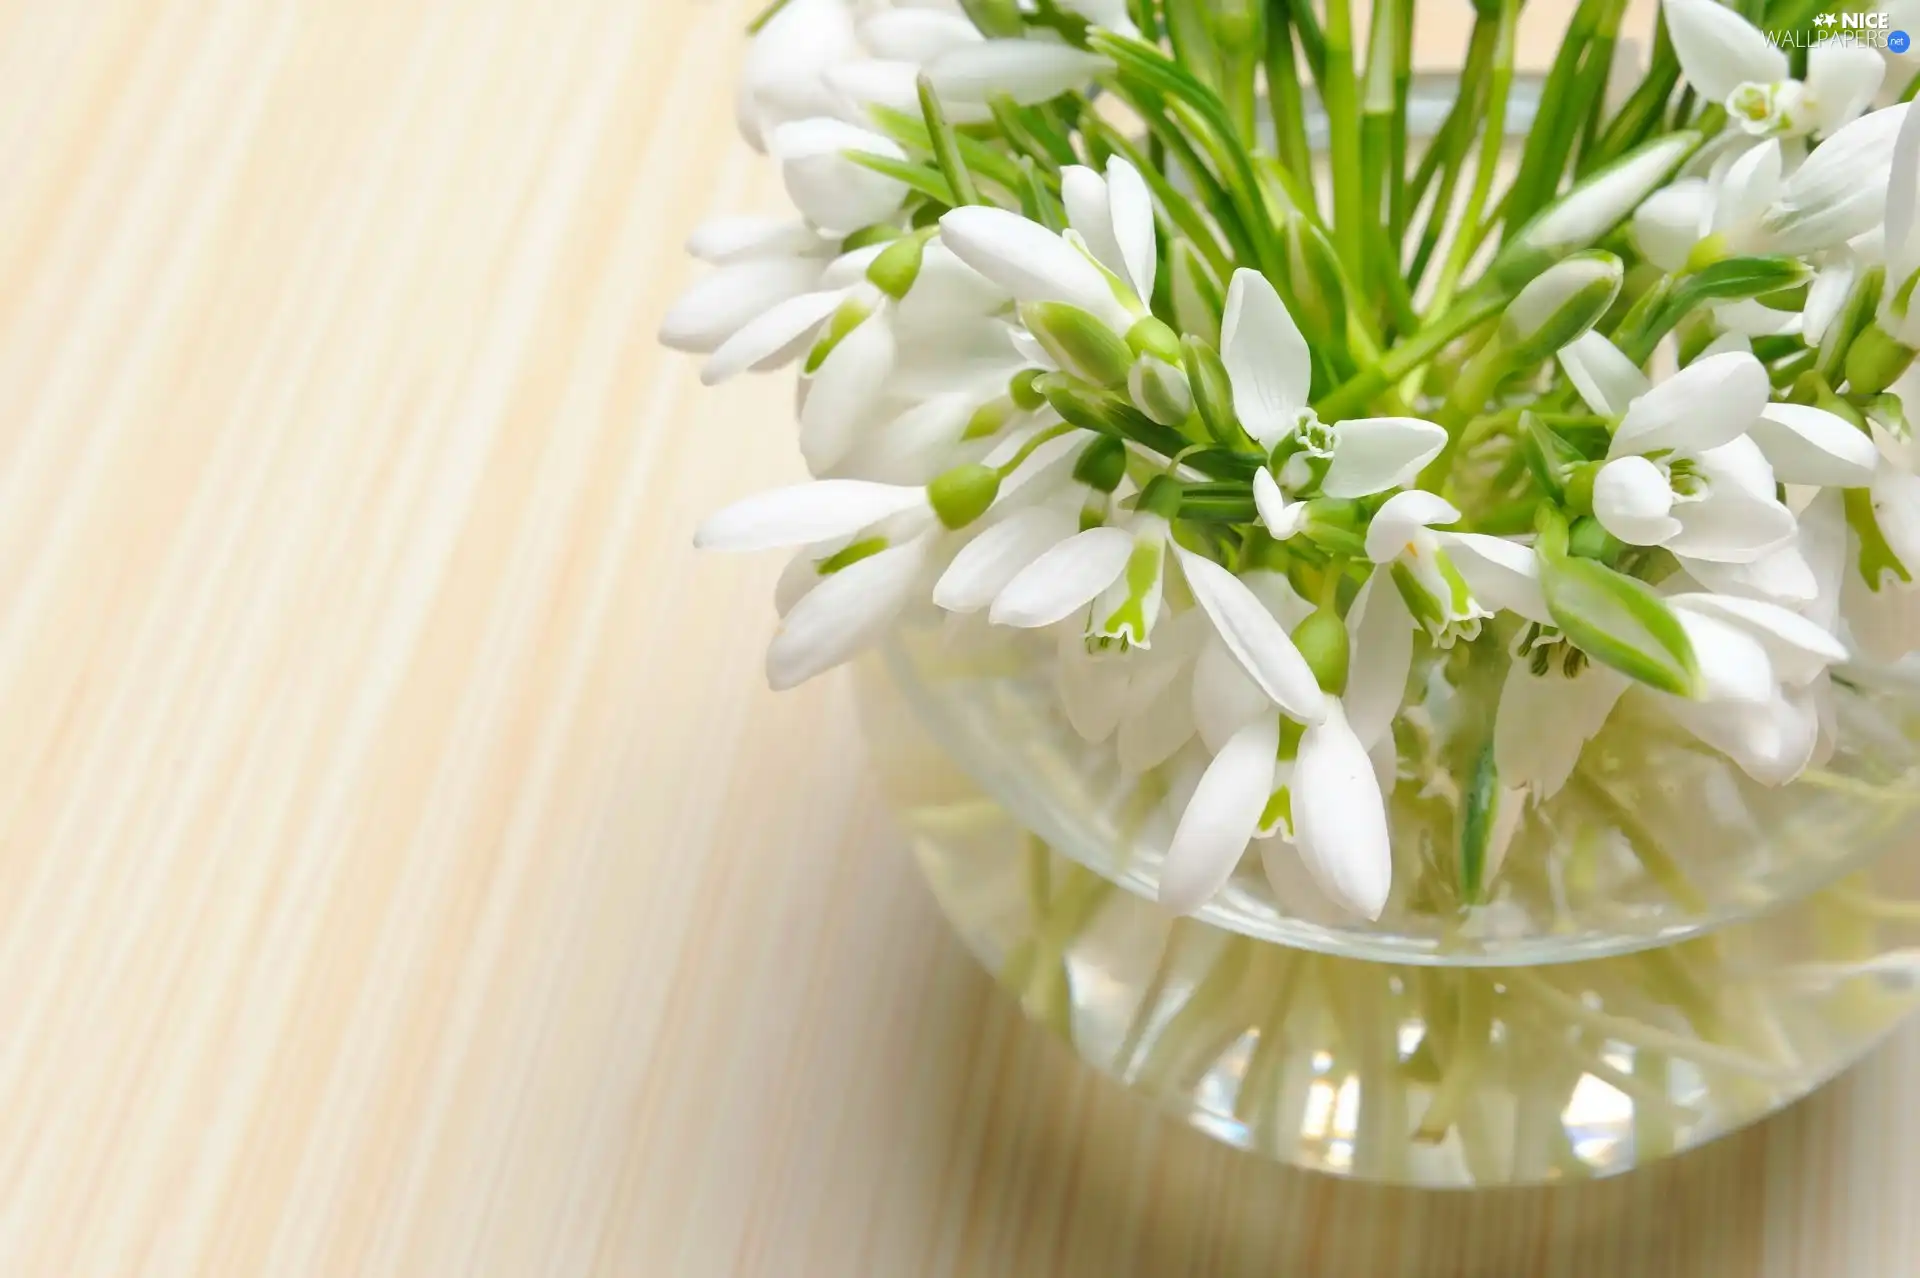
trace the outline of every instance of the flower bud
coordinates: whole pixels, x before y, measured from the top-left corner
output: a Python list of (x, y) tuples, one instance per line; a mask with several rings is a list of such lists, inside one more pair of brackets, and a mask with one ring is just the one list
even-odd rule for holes
[(1135, 405), (1150, 418), (1163, 425), (1178, 426), (1185, 422), (1193, 410), (1193, 398), (1187, 377), (1181, 369), (1149, 355), (1137, 361), (1129, 377), (1129, 391)]
[(964, 464), (953, 468), (936, 477), (927, 487), (928, 502), (943, 525), (953, 529), (965, 527), (981, 517), (992, 505), (998, 494), (1001, 476), (994, 468), (979, 464)]
[(1126, 335), (1126, 344), (1138, 356), (1152, 356), (1170, 364), (1178, 364), (1182, 358), (1179, 335), (1163, 321), (1149, 315), (1136, 322)]
[(1500, 334), (1516, 362), (1523, 366), (1546, 360), (1590, 330), (1607, 312), (1620, 292), (1625, 270), (1620, 258), (1603, 251), (1592, 251), (1568, 257), (1545, 270), (1524, 287), (1507, 308), (1500, 322)]
[(1292, 639), (1324, 691), (1335, 696), (1342, 695), (1347, 687), (1351, 646), (1345, 623), (1334, 610), (1322, 607), (1310, 614), (1293, 632)]
[(1122, 441), (1111, 436), (1102, 435), (1091, 441), (1076, 460), (1072, 473), (1073, 480), (1101, 493), (1111, 493), (1118, 487), (1126, 472), (1128, 457), (1127, 449)]
[(1667, 184), (1703, 141), (1697, 132), (1681, 131), (1650, 141), (1585, 179), (1531, 221), (1497, 257), (1490, 273), (1509, 286), (1532, 276), (1566, 253), (1591, 246), (1625, 220), (1652, 192)]
[(1569, 555), (1543, 534), (1541, 585), (1551, 616), (1570, 641), (1591, 657), (1645, 684), (1677, 696), (1697, 699), (1702, 691), (1702, 678), (1690, 639), (1666, 603), (1645, 583), (1607, 567), (1596, 560)]
[(1116, 387), (1125, 384), (1134, 357), (1126, 342), (1091, 313), (1064, 302), (1029, 302), (1018, 307), (1021, 320), (1065, 372), (1100, 387)]
[(1848, 348), (1845, 361), (1845, 373), (1851, 392), (1861, 395), (1877, 395), (1898, 380), (1916, 358), (1916, 352), (1885, 332), (1877, 323), (1861, 331)]
[(1222, 445), (1236, 447), (1247, 443), (1248, 439), (1234, 411), (1231, 381), (1219, 354), (1204, 341), (1190, 335), (1182, 340), (1183, 361), (1194, 403), (1211, 437)]
[(1284, 230), (1285, 281), (1297, 306), (1297, 319), (1308, 332), (1344, 333), (1347, 313), (1346, 300), (1335, 250), (1323, 231), (1301, 215), (1288, 217)]
[(1171, 270), (1169, 289), (1174, 319), (1180, 331), (1217, 346), (1219, 342), (1223, 304), (1221, 287), (1198, 252), (1187, 239), (1175, 240), (1170, 256)]

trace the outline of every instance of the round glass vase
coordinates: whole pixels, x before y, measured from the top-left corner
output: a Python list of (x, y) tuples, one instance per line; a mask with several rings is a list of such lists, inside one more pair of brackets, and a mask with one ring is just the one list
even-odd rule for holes
[(1401, 724), (1398, 780), (1390, 800), (1396, 886), (1377, 923), (1348, 918), (1321, 895), (1289, 849), (1247, 856), (1229, 886), (1194, 917), (1175, 917), (1155, 904), (1158, 874), (1184, 789), (1206, 757), (1197, 745), (1139, 776), (1122, 775), (1110, 743), (1086, 743), (1057, 708), (1054, 644), (1042, 638), (954, 620), (906, 630), (858, 673), (863, 720), (883, 787), (941, 907), (964, 942), (1033, 1018), (1063, 1037), (1084, 1060), (1222, 1141), (1301, 1167), (1369, 1180), (1438, 1187), (1518, 1184), (1611, 1174), (1706, 1142), (1788, 1105), (1850, 1066), (1920, 1001), (1920, 748), (1920, 683), (1909, 672), (1849, 670), (1834, 680), (1832, 757), (1789, 786), (1765, 788), (1665, 718), (1653, 696), (1629, 692), (1559, 794), (1521, 817), (1502, 865), (1473, 893), (1460, 889), (1455, 765), (1492, 724), (1500, 682), (1436, 661), (1416, 725)]

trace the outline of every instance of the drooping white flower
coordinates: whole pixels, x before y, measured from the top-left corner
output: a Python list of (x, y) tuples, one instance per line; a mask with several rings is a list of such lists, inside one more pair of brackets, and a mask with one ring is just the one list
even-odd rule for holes
[[(1770, 387), (1765, 368), (1749, 354), (1728, 352), (1700, 359), (1656, 387), (1602, 337), (1590, 333), (1560, 353), (1570, 378), (1596, 414), (1619, 418), (1608, 459), (1593, 481), (1593, 512), (1610, 533), (1631, 545), (1666, 546), (1679, 556), (1733, 563), (1752, 562), (1787, 541), (1795, 531), (1792, 514), (1776, 497), (1774, 470), (1747, 433), (1768, 406)], [(1791, 415), (1778, 432), (1801, 442)]]
[(1144, 179), (1127, 159), (1116, 156), (1109, 159), (1104, 177), (1083, 165), (1068, 166), (1061, 171), (1062, 197), (1071, 227), (1079, 234), (1094, 257), (1131, 290), (1136, 299), (1152, 298), (1159, 259), (1152, 197)]
[(1858, 116), (1875, 99), (1885, 68), (1877, 52), (1865, 46), (1822, 40), (1809, 51), (1807, 80), (1792, 79), (1786, 54), (1773, 39), (1734, 10), (1711, 0), (1662, 0), (1666, 25), (1685, 77), (1703, 99), (1723, 106), (1735, 127), (1753, 137), (1801, 137), (1810, 134), (1829, 136)]
[[(1114, 287), (1116, 281), (1089, 252), (1062, 235), (1011, 211), (983, 206), (952, 209), (940, 219), (942, 241), (959, 259), (1020, 302), (1059, 302), (1076, 306), (1123, 335), (1146, 311), (1137, 296), (1123, 300)], [(1141, 228), (1137, 223), (1112, 229), (1117, 242), (1134, 240)], [(1148, 238), (1154, 233), (1150, 209), (1144, 224)]]
[(785, 123), (834, 113), (838, 101), (826, 78), (833, 68), (861, 55), (853, 4), (846, 0), (789, 0), (753, 38), (736, 91), (736, 118), (743, 137), (757, 149), (764, 149), (770, 133)]
[(866, 167), (847, 157), (852, 151), (904, 162), (905, 151), (884, 135), (837, 118), (820, 116), (780, 124), (769, 136), (769, 149), (779, 164), (788, 195), (809, 221), (826, 231), (844, 235), (893, 218), (900, 211), (909, 189), (899, 180)]
[(803, 222), (782, 219), (724, 217), (704, 222), (687, 241), (689, 254), (716, 267), (695, 281), (670, 308), (660, 329), (660, 341), (672, 349), (710, 355), (755, 320), (817, 289), (839, 250), (839, 238), (824, 235)]
[(1021, 105), (1039, 104), (1089, 84), (1111, 64), (1101, 56), (1055, 41), (1036, 39), (991, 39), (955, 46), (930, 61), (925, 71), (943, 104), (986, 104), (995, 94), (1005, 94)]
[(1457, 522), (1461, 513), (1437, 494), (1411, 489), (1391, 497), (1373, 516), (1366, 534), (1367, 558), (1387, 572), (1415, 619), (1439, 647), (1450, 647), (1458, 640), (1478, 637), (1482, 621), (1495, 613), (1478, 599), (1431, 525)]
[(1241, 269), (1230, 283), (1222, 328), (1222, 361), (1231, 380), (1235, 412), (1248, 433), (1279, 462), (1277, 473), (1264, 467), (1254, 476), (1253, 491), (1261, 521), (1276, 538), (1284, 540), (1303, 528), (1305, 499), (1314, 496), (1353, 498), (1374, 495), (1410, 482), (1445, 448), (1447, 432), (1436, 424), (1408, 416), (1352, 419), (1329, 425), (1322, 423), (1309, 405), (1312, 371), (1309, 347), (1271, 282), (1257, 271)]
[[(1412, 621), (1394, 588), (1377, 573), (1363, 587), (1347, 620), (1349, 683), (1340, 697), (1323, 695), (1313, 715), (1270, 698), (1220, 746), (1180, 818), (1161, 874), (1160, 901), (1181, 913), (1196, 909), (1220, 890), (1256, 835), (1291, 843), (1324, 893), (1343, 908), (1363, 918), (1378, 918), (1391, 887), (1391, 845), (1381, 781), (1369, 751), (1386, 738), (1404, 693), (1411, 661)], [(1215, 626), (1247, 676), (1265, 690), (1274, 670), (1306, 665), (1286, 631), (1251, 589), (1220, 569), (1224, 577), (1193, 567), (1188, 580), (1208, 582), (1232, 600), (1233, 621)], [(1304, 727), (1287, 730), (1280, 715)], [(1197, 703), (1202, 672), (1195, 668)]]

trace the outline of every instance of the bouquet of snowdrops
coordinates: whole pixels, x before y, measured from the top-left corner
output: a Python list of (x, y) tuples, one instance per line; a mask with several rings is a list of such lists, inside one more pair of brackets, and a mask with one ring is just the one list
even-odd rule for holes
[(769, 681), (785, 688), (835, 667), (932, 608), (1049, 634), (1062, 714), (1135, 776), (1195, 749), (1209, 760), (1181, 801), (1159, 891), (1165, 905), (1190, 912), (1216, 893), (1256, 838), (1289, 849), (1340, 907), (1374, 919), (1389, 895), (1396, 724), (1418, 717), (1432, 664), (1491, 648), (1506, 664), (1484, 762), (1459, 784), (1463, 832), (1483, 870), (1526, 805), (1550, 798), (1631, 686), (1760, 783), (1788, 783), (1832, 748), (1831, 667), (1859, 651), (1885, 661), (1920, 645), (1920, 460), (1904, 404), (1918, 392), (1920, 129), (1881, 50), (1859, 42), (1782, 40), (1830, 8), (1823, 0), (1665, 0), (1645, 66), (1624, 62), (1623, 0), (1579, 0), (1524, 134), (1516, 127), (1516, 0), (1478, 0), (1451, 110), (1425, 140), (1410, 136), (1412, 0), (1377, 0), (1363, 23), (1339, 0), (784, 0), (759, 20), (737, 99), (742, 132), (779, 165), (796, 217), (710, 221), (689, 246), (710, 267), (666, 318), (664, 341), (705, 356), (704, 381), (799, 365), (799, 447), (814, 481), (741, 500), (701, 526), (697, 544), (720, 549), (799, 548), (780, 585)]

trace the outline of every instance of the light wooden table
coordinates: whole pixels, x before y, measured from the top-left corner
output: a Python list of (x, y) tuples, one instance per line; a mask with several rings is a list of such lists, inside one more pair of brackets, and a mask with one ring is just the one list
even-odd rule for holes
[(1837, 1088), (1758, 1131), (1627, 1180), (1551, 1193), (1438, 1196), (1378, 1192), (1279, 1170), (1214, 1147), (1090, 1076), (1014, 1014), (948, 935), (875, 805), (841, 680), (774, 697), (759, 679), (773, 560), (694, 559), (687, 534), (701, 511), (796, 471), (784, 385), (763, 381), (700, 394), (690, 363), (654, 348), (658, 317), (689, 274), (676, 246), (699, 216), (767, 201), (770, 176), (733, 138), (728, 100), (744, 5), (672, 0), (122, 0), (5, 0), (0, 13), (0, 1276), (630, 1274), (643, 1278), (1216, 1275), (1888, 1275), (1920, 1272), (1920, 1124), (1911, 1105), (1920, 1034), (1908, 1034)]

